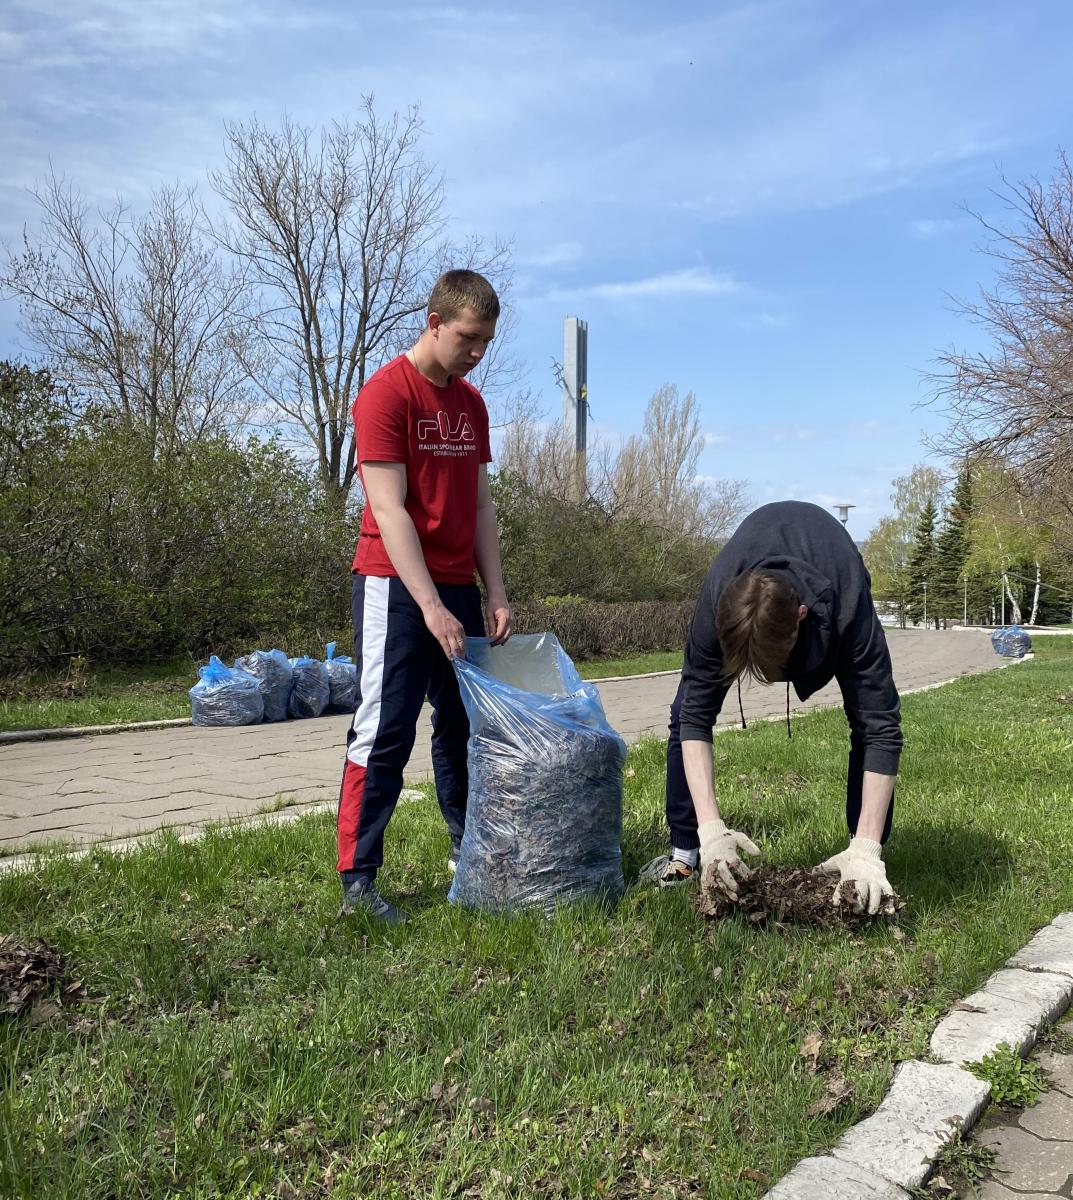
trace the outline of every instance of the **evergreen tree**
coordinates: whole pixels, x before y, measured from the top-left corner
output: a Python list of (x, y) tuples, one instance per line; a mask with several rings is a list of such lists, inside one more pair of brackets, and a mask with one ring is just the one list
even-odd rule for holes
[(967, 597), (965, 585), (966, 565), (969, 552), (968, 529), (973, 509), (971, 473), (967, 462), (959, 473), (951, 500), (946, 510), (941, 530), (935, 543), (933, 578), (929, 579), (929, 614), (944, 620), (961, 620), (965, 612)]
[[(929, 496), (922, 509), (916, 527), (912, 549), (900, 589), (902, 602), (908, 618), (912, 622), (923, 620), (926, 601), (926, 592), (933, 587), (935, 559), (935, 538), (936, 504)], [(930, 603), (927, 608), (928, 621), (932, 619), (933, 612)]]

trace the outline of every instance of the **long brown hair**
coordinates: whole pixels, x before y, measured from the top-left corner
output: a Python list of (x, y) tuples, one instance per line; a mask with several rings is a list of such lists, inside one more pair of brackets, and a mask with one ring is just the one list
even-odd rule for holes
[(798, 598), (791, 584), (781, 576), (765, 570), (750, 570), (740, 575), (726, 588), (717, 607), (716, 628), (723, 657), (724, 681), (730, 681), (744, 674), (767, 684), (780, 677), (794, 643), (798, 616)]

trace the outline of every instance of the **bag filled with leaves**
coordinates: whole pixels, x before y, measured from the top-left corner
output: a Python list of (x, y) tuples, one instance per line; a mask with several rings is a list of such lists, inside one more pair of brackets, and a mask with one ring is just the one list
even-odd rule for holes
[(329, 678), (329, 707), (334, 710), (352, 712), (357, 708), (358, 690), (357, 666), (349, 656), (335, 656), (336, 641), (326, 644), (326, 665)]
[(506, 645), (493, 647), (487, 638), (468, 638), (466, 659), (453, 662), (470, 725), (468, 810), (460, 857), (448, 900), (467, 907), (503, 912), (534, 905), (549, 912), (560, 902), (589, 897), (618, 897), (624, 889), (621, 857), (622, 773), (627, 750), (623, 739), (609, 726), (596, 688), (583, 682), (555, 636), (548, 634), (514, 636)]
[(991, 633), (991, 641), (996, 653), (1005, 657), (1022, 658), (1031, 650), (1031, 637), (1020, 625), (1001, 626)]
[(292, 668), (292, 685), (288, 702), (288, 712), (291, 717), (298, 718), (319, 717), (328, 706), (330, 694), (329, 674), (326, 664), (318, 660), (304, 656), (288, 660)]
[(270, 722), (285, 720), (292, 683), (292, 668), (286, 654), (282, 650), (274, 649), (268, 652), (256, 651), (235, 659), (234, 667), (259, 679), (264, 703), (264, 720)]
[(203, 726), (235, 726), (259, 723), (263, 718), (264, 706), (260, 680), (241, 670), (228, 667), (214, 654), (207, 665), (199, 668), (199, 681), (188, 691), (192, 704), (192, 724)]

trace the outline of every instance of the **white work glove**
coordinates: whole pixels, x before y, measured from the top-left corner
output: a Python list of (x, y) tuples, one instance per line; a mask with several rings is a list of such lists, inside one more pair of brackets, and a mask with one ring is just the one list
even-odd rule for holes
[(714, 865), (722, 884), (732, 893), (737, 893), (739, 880), (749, 879), (753, 870), (741, 859), (739, 851), (743, 850), (750, 855), (760, 855), (760, 850), (746, 835), (728, 828), (722, 820), (716, 819), (701, 823), (698, 827), (702, 876), (709, 865)]
[(888, 881), (880, 843), (861, 837), (853, 837), (847, 849), (825, 860), (814, 869), (816, 873), (840, 876), (832, 897), (832, 902), (836, 904), (841, 900), (843, 886), (849, 884), (855, 888), (853, 907), (854, 912), (874, 915), (893, 902), (894, 891)]

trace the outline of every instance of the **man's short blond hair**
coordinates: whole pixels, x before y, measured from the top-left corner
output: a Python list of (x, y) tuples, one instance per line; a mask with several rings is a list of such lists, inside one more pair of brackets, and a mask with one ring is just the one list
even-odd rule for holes
[(499, 299), (491, 283), (477, 272), (465, 269), (455, 269), (444, 272), (436, 282), (429, 297), (427, 313), (431, 315), (435, 311), (445, 322), (459, 318), (465, 309), (470, 309), (482, 320), (497, 320), (500, 313)]

